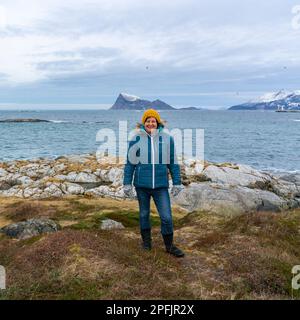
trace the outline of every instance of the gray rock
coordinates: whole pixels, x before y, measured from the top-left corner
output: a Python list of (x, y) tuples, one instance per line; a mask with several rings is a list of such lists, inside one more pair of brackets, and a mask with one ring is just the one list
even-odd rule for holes
[(115, 221), (111, 219), (106, 219), (102, 221), (101, 224), (100, 228), (103, 230), (122, 229), (124, 229), (125, 228), (122, 223)]
[(0, 190), (7, 190), (11, 188), (11, 186), (8, 182), (4, 181), (0, 181)]
[(204, 183), (192, 183), (186, 188), (176, 197), (172, 199), (175, 203), (191, 212), (195, 210), (203, 210), (217, 214), (233, 216), (253, 211), (262, 210), (273, 210), (277, 211), (288, 208), (288, 202), (271, 192), (262, 190), (255, 190), (240, 186), (233, 187), (228, 184), (219, 184), (206, 182)]
[(46, 187), (43, 192), (42, 197), (48, 198), (53, 197), (61, 197), (63, 194), (63, 192), (60, 187), (60, 184), (56, 183), (49, 183), (49, 186)]
[(65, 194), (80, 195), (84, 193), (84, 188), (81, 186), (77, 184), (68, 182), (64, 182), (61, 186), (61, 189)]
[(5, 169), (1, 168), (0, 169), (0, 177), (3, 177), (7, 175), (8, 173)]
[(30, 177), (26, 176), (22, 176), (18, 178), (17, 179), (17, 184), (24, 185), (29, 185), (34, 182), (33, 181)]
[(300, 186), (298, 187), (295, 183), (283, 180), (279, 180), (273, 183), (272, 184), (272, 188), (273, 192), (280, 196), (290, 199), (297, 197), (300, 197)]
[(125, 199), (124, 191), (123, 190), (123, 186), (117, 187), (117, 188), (104, 185), (97, 187), (89, 190), (84, 193), (87, 195), (97, 197), (108, 197), (116, 199)]
[(16, 197), (23, 198), (23, 190), (18, 186), (14, 186), (12, 187), (7, 190), (1, 191), (1, 195), (5, 197)]
[(69, 182), (75, 182), (76, 176), (77, 178), (77, 173), (75, 172), (69, 172), (66, 177), (65, 180)]
[(65, 171), (66, 165), (63, 163), (59, 164), (55, 164), (53, 167), (53, 168), (55, 172), (55, 173), (62, 172), (64, 169)]
[(203, 161), (200, 161), (196, 159), (185, 159), (183, 162), (184, 169), (186, 176), (196, 176), (203, 173), (204, 167)]
[(99, 182), (99, 178), (93, 174), (88, 173), (84, 172), (81, 172), (77, 174), (74, 181), (76, 183), (94, 183)]
[(256, 185), (260, 182), (261, 184), (265, 184), (266, 182), (271, 180), (270, 175), (265, 175), (254, 169), (248, 166), (242, 166), (238, 169), (234, 169), (229, 167), (218, 167), (213, 165), (209, 165), (206, 169), (203, 170), (203, 174), (213, 182), (222, 183), (233, 185), (247, 186)]
[(56, 232), (56, 231), (60, 230), (61, 227), (57, 223), (52, 220), (48, 219), (31, 219), (26, 221), (17, 223), (11, 224), (0, 229), (0, 231), (10, 237), (19, 239), (21, 240), (36, 236), (40, 234)]
[(117, 168), (111, 168), (108, 173), (108, 178), (111, 183), (112, 181), (112, 185), (115, 186), (121, 186), (123, 182), (123, 169)]
[(283, 180), (287, 181), (291, 183), (293, 183), (300, 187), (300, 174), (298, 171), (297, 173), (283, 174), (282, 174), (279, 176), (281, 180)]
[(24, 189), (23, 193), (23, 197), (26, 198), (40, 198), (38, 197), (42, 194), (42, 190), (38, 188), (34, 188), (28, 187)]

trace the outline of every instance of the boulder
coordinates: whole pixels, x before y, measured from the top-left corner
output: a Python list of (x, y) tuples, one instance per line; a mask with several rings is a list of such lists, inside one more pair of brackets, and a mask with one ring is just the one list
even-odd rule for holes
[(81, 172), (77, 174), (74, 181), (76, 183), (95, 183), (99, 182), (99, 178), (96, 175), (85, 172)]
[(221, 167), (213, 165), (210, 165), (204, 169), (203, 174), (213, 182), (220, 183), (228, 184), (238, 186), (236, 185), (243, 186), (247, 186), (251, 187), (257, 185), (264, 185), (271, 180), (270, 175), (265, 175), (254, 169), (250, 167), (244, 166), (238, 169), (234, 169), (229, 167)]
[(108, 197), (118, 199), (125, 199), (124, 191), (123, 190), (123, 186), (117, 187), (118, 188), (108, 186), (106, 185), (101, 185), (101, 186), (89, 190), (85, 192), (86, 195), (98, 197)]
[(3, 177), (7, 175), (8, 173), (5, 169), (1, 168), (0, 169), (0, 177)]
[(61, 197), (63, 194), (63, 192), (60, 187), (60, 184), (56, 183), (50, 183), (49, 186), (46, 187), (43, 192), (42, 197), (46, 198), (55, 197)]
[(176, 204), (186, 209), (190, 212), (197, 210), (203, 210), (222, 215), (227, 215), (232, 216), (253, 211), (264, 210), (280, 211), (280, 210), (289, 208), (289, 203), (273, 193), (268, 191), (251, 189), (240, 186), (233, 187), (228, 184), (221, 184), (205, 182), (206, 183), (192, 183), (181, 192), (180, 192), (178, 196), (172, 199)]
[(84, 188), (81, 186), (77, 184), (68, 182), (65, 182), (61, 185), (61, 189), (65, 194), (78, 195), (84, 194)]
[(119, 168), (113, 168), (109, 170), (108, 175), (108, 179), (111, 183), (112, 181), (112, 186), (116, 187), (117, 186), (121, 186), (123, 182), (123, 169)]
[(279, 178), (282, 180), (295, 184), (300, 187), (300, 172), (295, 172), (297, 173), (281, 174), (280, 173)]
[(26, 198), (32, 198), (36, 199), (39, 198), (43, 191), (41, 189), (32, 187), (28, 187), (24, 189), (23, 193), (23, 197)]
[(124, 229), (125, 228), (122, 223), (115, 221), (111, 219), (106, 219), (102, 221), (101, 224), (100, 228), (103, 230), (122, 229)]
[(0, 191), (0, 193), (2, 196), (9, 197), (16, 197), (23, 198), (23, 189), (18, 186), (14, 186), (6, 190), (2, 191)]
[(0, 179), (0, 190), (7, 190), (11, 188), (11, 186), (8, 182), (4, 181), (1, 181)]
[(48, 219), (31, 219), (23, 222), (15, 223), (14, 223), (7, 226), (3, 227), (0, 231), (10, 237), (19, 239), (21, 240), (29, 238), (36, 236), (40, 234), (55, 232), (59, 230), (60, 228), (59, 224), (58, 224), (52, 220)]

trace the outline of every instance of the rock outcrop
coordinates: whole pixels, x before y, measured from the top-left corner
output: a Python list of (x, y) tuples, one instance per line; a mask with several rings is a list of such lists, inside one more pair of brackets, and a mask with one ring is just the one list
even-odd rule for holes
[[(203, 210), (220, 214), (233, 215), (256, 211), (278, 211), (300, 207), (300, 173), (275, 175), (268, 172), (263, 172), (246, 165), (227, 163), (219, 164), (186, 159), (181, 166), (182, 180), (185, 188), (179, 195), (171, 199), (174, 203), (184, 208), (188, 211)], [(121, 199), (125, 198), (122, 185), (123, 177), (123, 164), (115, 162), (113, 158), (105, 157), (97, 160), (95, 154), (63, 156), (55, 159), (37, 159), (29, 161), (11, 161), (0, 163), (0, 196), (38, 199), (49, 198), (58, 198), (67, 195), (80, 195), (94, 197), (108, 197)], [(170, 179), (170, 188), (172, 183)]]
[(18, 240), (23, 240), (35, 236), (46, 233), (50, 233), (58, 231), (60, 227), (57, 223), (49, 219), (29, 219), (31, 220), (23, 221), (18, 223), (14, 223), (7, 226), (3, 227), (0, 231), (10, 237), (20, 239)]

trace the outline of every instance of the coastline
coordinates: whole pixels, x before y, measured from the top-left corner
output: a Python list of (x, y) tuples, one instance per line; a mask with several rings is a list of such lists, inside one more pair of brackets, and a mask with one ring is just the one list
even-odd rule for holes
[[(203, 162), (189, 159), (184, 161), (181, 167), (182, 181), (185, 187), (183, 191), (176, 197), (171, 199), (173, 203), (190, 212), (197, 210), (204, 210), (222, 215), (236, 215), (259, 211), (279, 211), (297, 208), (300, 206), (300, 173), (283, 173), (276, 175), (272, 173), (259, 170), (247, 165), (226, 162), (222, 163)], [(27, 160), (16, 160), (0, 162), (0, 197), (16, 197), (26, 199), (43, 199), (60, 198), (70, 195), (89, 197), (104, 197), (125, 200), (122, 183), (124, 163), (116, 163), (115, 159), (108, 157), (97, 159), (95, 154), (89, 154), (61, 156), (54, 159), (42, 158)], [(169, 175), (170, 188), (173, 185)]]

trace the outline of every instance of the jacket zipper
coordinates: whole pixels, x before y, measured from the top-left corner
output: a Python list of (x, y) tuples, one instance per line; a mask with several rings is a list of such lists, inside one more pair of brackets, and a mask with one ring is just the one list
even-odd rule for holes
[(152, 161), (152, 187), (154, 190), (155, 186), (155, 171), (154, 158), (155, 160), (154, 153), (154, 147), (153, 138), (151, 135), (150, 139), (151, 137), (151, 145)]

